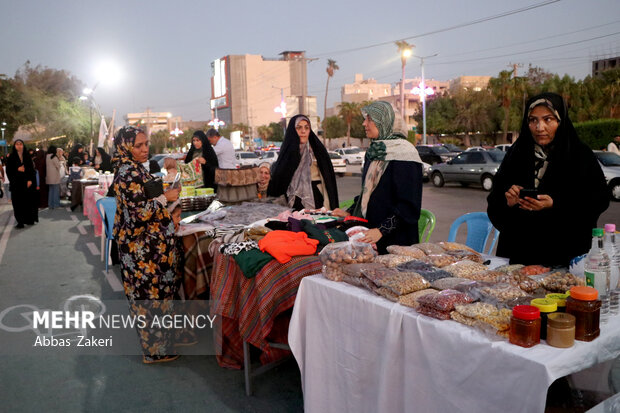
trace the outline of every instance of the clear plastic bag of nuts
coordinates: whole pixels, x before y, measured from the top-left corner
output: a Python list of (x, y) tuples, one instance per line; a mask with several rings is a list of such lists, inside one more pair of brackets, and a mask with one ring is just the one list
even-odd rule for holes
[(344, 242), (332, 243), (325, 246), (319, 255), (322, 264), (335, 270), (341, 269), (342, 266), (346, 264), (372, 262), (377, 255), (370, 244), (358, 242), (352, 242)]
[(414, 246), (405, 246), (391, 245), (386, 248), (389, 254), (401, 255), (408, 256), (419, 259), (427, 255), (422, 251), (422, 250)]

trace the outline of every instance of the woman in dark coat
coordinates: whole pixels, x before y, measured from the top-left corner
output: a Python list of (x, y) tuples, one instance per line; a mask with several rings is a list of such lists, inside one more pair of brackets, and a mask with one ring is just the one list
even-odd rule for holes
[(17, 139), (13, 144), (12, 152), (8, 157), (6, 161), (6, 170), (10, 183), (11, 199), (15, 218), (17, 222), (16, 228), (23, 228), (25, 224), (30, 225), (34, 224), (34, 218), (32, 214), (33, 205), (38, 205), (38, 199), (34, 200), (36, 181), (36, 176), (33, 162), (24, 143), (21, 139)]
[(98, 147), (96, 150), (96, 155), (93, 160), (93, 164), (96, 170), (105, 172), (107, 171), (111, 173), (113, 172), (111, 161), (111, 156), (106, 153), (103, 147)]
[(215, 171), (218, 166), (218, 161), (217, 156), (205, 133), (201, 129), (194, 132), (192, 139), (192, 144), (185, 158), (185, 163), (189, 163), (195, 159), (201, 164), (203, 179), (203, 187), (216, 189), (217, 187), (215, 183)]
[(418, 225), (422, 199), (422, 162), (416, 149), (400, 132), (393, 132), (395, 117), (392, 107), (388, 102), (376, 101), (362, 109), (366, 136), (373, 141), (366, 153), (362, 176), (362, 190), (352, 206), (347, 212), (337, 209), (333, 215), (340, 216), (352, 215), (367, 219), (369, 228), (361, 242), (376, 243), (379, 254), (387, 253), (386, 247), (392, 245), (411, 245), (419, 242)]
[[(530, 99), (527, 103), (519, 137), (509, 150), (494, 179), (493, 189), (488, 198), (488, 214), (493, 224), (500, 232), (496, 255), (509, 258), (511, 263), (532, 264), (567, 267), (572, 258), (588, 252), (591, 245), (591, 230), (597, 226), (598, 217), (609, 206), (609, 193), (603, 173), (591, 149), (580, 141), (568, 115), (567, 107), (561, 96), (553, 93), (544, 93)], [(536, 198), (530, 197), (520, 198), (521, 189), (534, 189), (538, 191)]]
[(271, 179), (267, 191), (267, 195), (277, 197), (284, 195), (290, 207), (296, 210), (307, 209), (319, 209), (323, 207), (332, 210), (339, 206), (335, 174), (328, 152), (311, 129), (310, 120), (305, 115), (295, 115), (289, 122), (278, 158), (272, 169)]
[(80, 162), (79, 165), (83, 165), (83, 160), (84, 148), (82, 144), (76, 143), (73, 147), (70, 152), (68, 157), (67, 158), (71, 163), (75, 157), (79, 158)]

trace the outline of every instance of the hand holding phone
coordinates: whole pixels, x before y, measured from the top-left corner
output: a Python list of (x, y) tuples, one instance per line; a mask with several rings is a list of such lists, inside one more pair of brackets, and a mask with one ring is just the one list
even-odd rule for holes
[(527, 189), (523, 188), (525, 189), (521, 189), (519, 193), (519, 198), (523, 199), (523, 198), (527, 197), (531, 198), (536, 199), (539, 194), (538, 190), (536, 189)]

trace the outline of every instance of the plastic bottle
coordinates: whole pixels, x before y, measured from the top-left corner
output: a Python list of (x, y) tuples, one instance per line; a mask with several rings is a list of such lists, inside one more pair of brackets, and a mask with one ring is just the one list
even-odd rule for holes
[(608, 256), (604, 249), (603, 240), (604, 231), (600, 228), (594, 228), (592, 231), (592, 247), (585, 259), (584, 268), (585, 269), (586, 285), (595, 288), (598, 292), (599, 297), (601, 301), (601, 306), (600, 317), (602, 322), (606, 321), (609, 311), (610, 274), (610, 261)]
[(619, 314), (620, 300), (620, 252), (617, 245), (615, 236), (616, 228), (615, 224), (604, 224), (605, 233), (604, 246), (610, 260), (610, 314), (615, 315)]

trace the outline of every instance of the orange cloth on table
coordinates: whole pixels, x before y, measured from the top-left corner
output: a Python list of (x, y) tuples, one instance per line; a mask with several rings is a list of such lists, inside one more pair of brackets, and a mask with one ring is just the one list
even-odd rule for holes
[(307, 234), (303, 232), (295, 232), (280, 230), (276, 230), (267, 233), (258, 243), (259, 247), (262, 252), (266, 252), (272, 255), (279, 263), (283, 264), (289, 262), (293, 256), (308, 255), (313, 255), (316, 251), (319, 241), (314, 239), (309, 238)]

